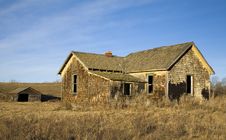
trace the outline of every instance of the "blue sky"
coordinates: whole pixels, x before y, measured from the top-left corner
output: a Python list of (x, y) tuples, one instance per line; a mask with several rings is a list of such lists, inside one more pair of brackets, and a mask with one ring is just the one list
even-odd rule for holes
[(0, 0), (0, 81), (5, 82), (13, 80), (21, 82), (37, 82), (54, 81), (61, 78), (56, 74), (71, 50), (100, 53), (110, 50), (116, 55), (123, 56), (131, 52), (167, 45), (169, 45), (191, 41), (194, 41), (209, 63), (214, 68), (216, 75), (221, 78), (226, 77), (226, 0), (137, 0)]

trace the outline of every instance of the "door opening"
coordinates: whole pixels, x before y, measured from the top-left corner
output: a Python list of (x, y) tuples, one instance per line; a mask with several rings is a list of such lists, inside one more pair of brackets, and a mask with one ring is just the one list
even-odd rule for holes
[(193, 77), (191, 75), (187, 75), (187, 81), (186, 79), (187, 89), (187, 93), (189, 94), (193, 94)]
[(127, 96), (131, 95), (131, 84), (129, 83), (125, 83), (124, 86), (124, 95), (128, 95)]
[(18, 97), (18, 102), (28, 102), (28, 94), (19, 94)]

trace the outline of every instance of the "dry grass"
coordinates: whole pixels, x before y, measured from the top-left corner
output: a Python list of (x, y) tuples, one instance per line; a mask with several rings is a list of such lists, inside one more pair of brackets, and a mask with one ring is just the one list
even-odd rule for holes
[(226, 139), (226, 97), (223, 97), (201, 103), (190, 100), (185, 100), (179, 105), (164, 101), (157, 104), (155, 103), (145, 103), (127, 102), (126, 106), (119, 104), (113, 104), (91, 107), (93, 106), (86, 105), (86, 107), (73, 104), (67, 104), (59, 102), (53, 103), (41, 103), (37, 102), (33, 103), (20, 103), (0, 102), (0, 137), (2, 140), (17, 139), (68, 139), (114, 139), (170, 139), (222, 139), (222, 140)]

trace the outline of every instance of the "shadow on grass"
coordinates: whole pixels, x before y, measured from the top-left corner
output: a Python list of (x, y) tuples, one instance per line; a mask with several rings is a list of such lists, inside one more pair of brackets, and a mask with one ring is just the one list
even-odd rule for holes
[(41, 100), (42, 102), (53, 101), (60, 101), (61, 99), (62, 98), (51, 95), (48, 95), (42, 94), (41, 96)]

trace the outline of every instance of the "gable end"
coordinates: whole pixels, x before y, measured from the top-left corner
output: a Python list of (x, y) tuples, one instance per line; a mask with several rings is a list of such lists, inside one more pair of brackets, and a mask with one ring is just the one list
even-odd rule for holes
[(58, 73), (60, 75), (64, 75), (65, 71), (72, 62), (73, 59), (75, 58), (85, 69), (86, 70), (88, 71), (88, 69), (82, 61), (72, 52), (71, 52), (65, 61)]
[(204, 68), (208, 71), (209, 75), (211, 75), (215, 74), (214, 70), (213, 69), (208, 63), (202, 54), (193, 42), (193, 45), (185, 50), (185, 51), (178, 56), (176, 60), (175, 58), (175, 60), (168, 68), (168, 70), (172, 69), (173, 66), (186, 54), (190, 51), (190, 50), (194, 52), (194, 53), (200, 61)]
[(202, 64), (207, 70), (210, 75), (216, 74), (215, 73), (213, 69), (208, 63), (202, 54), (199, 50), (195, 45), (195, 43), (192, 47), (192, 50), (198, 58)]

